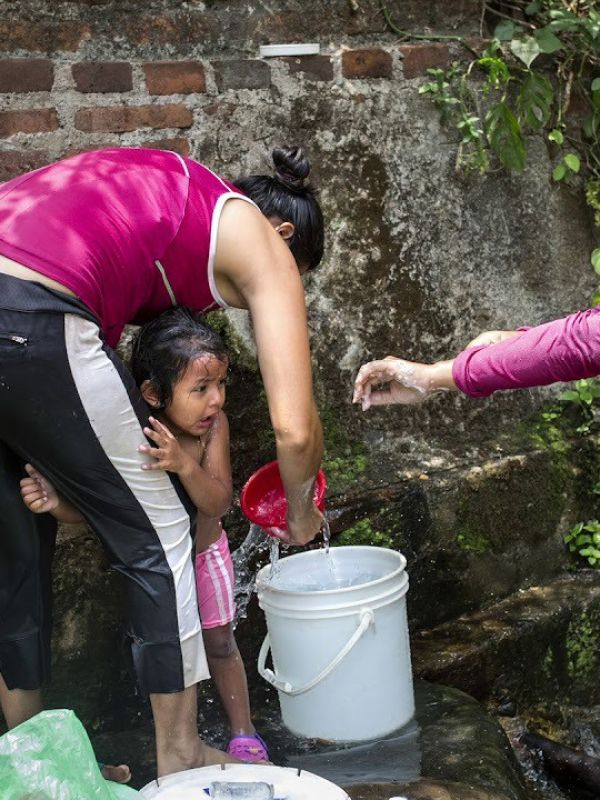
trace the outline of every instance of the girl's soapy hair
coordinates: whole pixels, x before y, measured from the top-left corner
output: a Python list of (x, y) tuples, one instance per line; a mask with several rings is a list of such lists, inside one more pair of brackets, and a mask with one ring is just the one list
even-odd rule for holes
[(322, 259), (324, 247), (324, 224), (322, 212), (316, 197), (317, 190), (309, 183), (310, 163), (299, 147), (278, 147), (273, 149), (272, 154), (274, 175), (255, 175), (238, 178), (233, 184), (255, 202), (265, 217), (279, 217), (282, 221), (293, 223), (295, 231), (290, 241), (290, 249), (299, 267), (303, 267), (310, 270), (316, 267)]
[(157, 394), (162, 409), (171, 401), (174, 386), (184, 373), (190, 362), (207, 353), (225, 364), (228, 360), (228, 352), (220, 335), (207, 324), (202, 314), (182, 306), (178, 306), (164, 312), (154, 319), (143, 325), (135, 337), (132, 348), (131, 370), (138, 386), (149, 380)]

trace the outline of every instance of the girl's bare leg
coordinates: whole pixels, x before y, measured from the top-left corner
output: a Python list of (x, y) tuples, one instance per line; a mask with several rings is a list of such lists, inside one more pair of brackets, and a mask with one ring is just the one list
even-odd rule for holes
[(238, 761), (223, 752), (205, 744), (198, 735), (197, 726), (197, 689), (195, 685), (185, 689), (181, 692), (169, 694), (151, 694), (150, 699), (154, 717), (156, 736), (157, 766), (158, 777), (164, 775), (188, 769), (216, 764)]
[(255, 731), (251, 718), (246, 673), (233, 633), (232, 625), (227, 625), (203, 630), (204, 643), (211, 676), (216, 684), (220, 698), (228, 718), (233, 736), (252, 735)]

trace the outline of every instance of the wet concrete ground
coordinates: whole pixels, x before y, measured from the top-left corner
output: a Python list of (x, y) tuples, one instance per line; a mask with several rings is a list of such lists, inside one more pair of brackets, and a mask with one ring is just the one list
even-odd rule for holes
[[(415, 687), (417, 718), (403, 729), (377, 742), (341, 746), (317, 740), (301, 739), (290, 734), (281, 724), (276, 696), (268, 690), (270, 702), (262, 707), (256, 719), (261, 732), (269, 744), (273, 763), (309, 770), (345, 788), (352, 800), (388, 800), (393, 797), (405, 797), (410, 800), (526, 800), (514, 757), (504, 734), (494, 718), (488, 715), (478, 703), (458, 690), (418, 681)], [(93, 737), (96, 750), (106, 760), (129, 761), (134, 775), (133, 785), (138, 789), (154, 777), (153, 735), (148, 726), (136, 730)], [(223, 747), (224, 742), (213, 737), (219, 726), (210, 726), (210, 717), (221, 718), (217, 705), (210, 705), (202, 727), (213, 731), (212, 742)]]

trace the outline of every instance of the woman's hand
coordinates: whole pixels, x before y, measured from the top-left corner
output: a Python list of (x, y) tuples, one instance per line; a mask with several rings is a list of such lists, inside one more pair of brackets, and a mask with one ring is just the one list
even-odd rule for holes
[(30, 464), (26, 463), (25, 469), (29, 477), (25, 478), (20, 481), (21, 493), (22, 498), (29, 510), (35, 513), (44, 513), (49, 512), (57, 508), (59, 504), (59, 497), (53, 485)]
[(361, 367), (355, 381), (353, 402), (361, 403), (363, 411), (375, 405), (400, 404), (412, 405), (422, 402), (434, 392), (448, 390), (456, 388), (452, 375), (453, 360), (439, 362), (429, 365), (388, 356), (384, 359), (367, 363)]
[(374, 405), (401, 404), (416, 404), (425, 400), (430, 391), (429, 365), (406, 361), (389, 355), (386, 359), (369, 362), (361, 367), (355, 381), (353, 402), (362, 404), (363, 412)]
[(156, 463), (143, 463), (140, 467), (144, 470), (164, 470), (175, 473), (182, 473), (194, 463), (192, 458), (184, 451), (177, 439), (167, 427), (153, 417), (149, 417), (151, 428), (147, 427), (143, 429), (145, 435), (154, 442), (156, 446), (142, 445), (138, 448), (139, 451), (156, 459)]
[(287, 518), (287, 530), (274, 529), (271, 534), (288, 544), (301, 546), (307, 544), (313, 540), (322, 529), (324, 521), (323, 515), (313, 502), (304, 514), (292, 516), (288, 513)]

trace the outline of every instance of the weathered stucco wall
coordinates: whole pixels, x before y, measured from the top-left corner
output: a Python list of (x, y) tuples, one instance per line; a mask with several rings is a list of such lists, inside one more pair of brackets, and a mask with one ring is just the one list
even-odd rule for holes
[[(0, 177), (4, 178), (83, 149), (111, 145), (168, 147), (195, 157), (226, 176), (262, 170), (271, 146), (283, 142), (303, 145), (312, 160), (327, 221), (327, 254), (321, 269), (306, 281), (316, 387), (326, 429), (328, 470), (338, 531), (351, 526), (351, 536), (398, 545), (409, 555), (412, 625), (432, 625), (553, 574), (566, 563), (559, 533), (593, 506), (581, 478), (595, 458), (579, 463), (577, 452), (541, 447), (528, 420), (547, 395), (534, 390), (478, 402), (439, 396), (423, 407), (374, 410), (365, 416), (350, 404), (352, 378), (362, 361), (392, 353), (425, 360), (452, 354), (481, 330), (535, 323), (587, 305), (594, 283), (588, 260), (595, 236), (581, 193), (550, 183), (550, 158), (542, 138), (530, 140), (530, 163), (524, 175), (458, 176), (455, 171), (456, 136), (441, 128), (436, 110), (418, 91), (428, 69), (466, 56), (459, 42), (402, 41), (387, 29), (377, 0), (281, 0), (267, 3), (236, 0), (150, 2), (5, 0), (0, 11)], [(130, 681), (114, 621), (117, 609), (113, 580), (89, 531), (77, 530), (62, 537), (57, 556), (56, 679), (51, 701), (64, 704), (77, 684), (80, 714), (89, 722), (131, 723)], [(229, 324), (236, 364), (229, 395), (236, 486), (274, 453), (247, 321), (235, 314)], [(464, 35), (473, 43), (481, 36), (479, 0), (397, 1), (388, 4), (399, 26), (414, 33)], [(283, 41), (320, 41), (321, 56), (260, 61), (257, 45)], [(246, 527), (235, 508), (227, 522), (235, 541), (243, 536)]]

